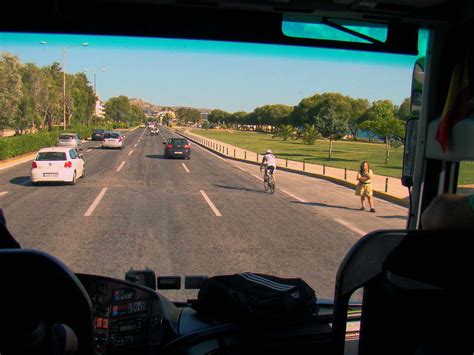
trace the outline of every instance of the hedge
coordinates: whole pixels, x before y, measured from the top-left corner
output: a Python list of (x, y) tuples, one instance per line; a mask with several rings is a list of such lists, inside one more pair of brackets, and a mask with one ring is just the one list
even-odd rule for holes
[[(55, 146), (58, 135), (61, 133), (58, 129), (53, 131), (43, 132), (33, 134), (16, 136), (10, 137), (0, 138), (0, 160), (11, 158), (24, 154), (36, 151), (44, 147)], [(94, 128), (90, 126), (77, 126), (68, 128), (66, 132), (77, 133), (81, 139), (87, 139), (91, 137), (92, 131)]]
[(11, 137), (0, 138), (0, 160), (11, 158), (27, 153), (33, 152), (45, 147), (54, 146), (56, 142), (58, 135), (58, 131), (52, 131), (50, 132), (44, 132), (28, 135), (15, 136)]

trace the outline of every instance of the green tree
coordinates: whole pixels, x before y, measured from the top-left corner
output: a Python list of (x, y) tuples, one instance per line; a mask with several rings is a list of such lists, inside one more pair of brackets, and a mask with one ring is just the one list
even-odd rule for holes
[(209, 113), (207, 118), (210, 123), (219, 124), (221, 124), (230, 120), (232, 115), (229, 113), (225, 111), (218, 109), (214, 109)]
[(292, 125), (281, 125), (277, 130), (274, 135), (274, 137), (279, 137), (286, 141), (293, 136), (295, 129)]
[(394, 112), (395, 112), (393, 103), (389, 100), (379, 100), (374, 102), (368, 111), (368, 120), (364, 122), (361, 126), (363, 129), (367, 129), (384, 138), (386, 150), (385, 159), (385, 164), (388, 164), (391, 147), (395, 141), (398, 141), (403, 138), (404, 132), (404, 126), (403, 122), (395, 117)]
[(176, 117), (180, 125), (186, 125), (189, 123), (198, 123), (202, 121), (202, 116), (200, 111), (194, 108), (180, 107), (176, 112)]
[(333, 141), (341, 139), (347, 133), (348, 129), (348, 123), (346, 119), (333, 107), (331, 102), (327, 101), (321, 108), (320, 112), (314, 119), (316, 128), (323, 137), (329, 140), (329, 147), (328, 158), (331, 159), (332, 155)]
[(131, 107), (128, 96), (123, 96), (113, 97), (108, 100), (105, 105), (105, 116), (107, 120), (112, 121), (118, 123), (122, 122), (126, 122), (130, 119), (131, 111)]
[(358, 140), (357, 139), (358, 132), (360, 128), (360, 124), (364, 121), (365, 115), (370, 105), (368, 100), (364, 99), (350, 99), (351, 107), (350, 115), (347, 122), (348, 124), (348, 129), (354, 140)]
[(12, 128), (15, 124), (15, 118), (19, 112), (19, 105), (22, 99), (21, 65), (18, 57), (3, 52), (0, 58), (0, 129), (5, 128)]
[(310, 145), (314, 145), (316, 141), (319, 137), (320, 136), (318, 131), (315, 125), (305, 124), (304, 127), (301, 137), (304, 143)]
[(411, 103), (411, 99), (412, 98), (409, 97), (405, 98), (401, 105), (398, 108), (396, 113), (396, 117), (401, 120), (406, 121), (411, 118), (411, 113), (410, 109)]

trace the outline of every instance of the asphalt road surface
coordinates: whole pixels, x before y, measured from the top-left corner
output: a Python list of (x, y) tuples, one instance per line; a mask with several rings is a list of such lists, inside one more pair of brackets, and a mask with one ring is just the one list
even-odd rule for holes
[[(42, 250), (58, 257), (75, 272), (90, 273), (122, 278), (127, 269), (149, 267), (160, 275), (213, 275), (248, 271), (272, 274), (283, 277), (302, 277), (315, 289), (318, 297), (333, 298), (336, 271), (341, 261), (352, 245), (361, 237), (361, 233), (378, 228), (402, 228), (406, 210), (388, 203), (379, 204), (377, 216), (357, 210), (357, 201), (351, 190), (321, 180), (280, 172), (277, 182), (277, 192), (273, 195), (263, 191), (263, 185), (254, 166), (224, 160), (196, 145), (192, 146), (191, 160), (163, 159), (163, 138), (174, 134), (162, 128), (159, 136), (151, 136), (143, 129), (138, 129), (126, 135), (124, 150), (102, 150), (99, 142), (87, 142), (84, 147), (86, 177), (73, 186), (61, 184), (33, 186), (29, 179), (30, 163), (25, 163), (0, 171), (0, 206), (4, 209), (9, 229), (24, 247)], [(328, 192), (316, 203), (316, 196), (307, 197), (311, 190)], [(350, 209), (344, 206), (350, 201), (338, 201), (338, 194), (346, 196), (353, 204)], [(184, 294), (189, 298), (189, 293), (172, 293), (177, 298)]]

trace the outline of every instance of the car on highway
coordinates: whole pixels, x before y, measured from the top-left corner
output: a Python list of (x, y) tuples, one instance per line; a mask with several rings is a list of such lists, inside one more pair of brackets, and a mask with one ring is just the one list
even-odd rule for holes
[(191, 148), (190, 144), (187, 139), (181, 138), (169, 138), (162, 143), (165, 144), (164, 155), (165, 159), (173, 157), (173, 158), (180, 157), (187, 159), (190, 159), (191, 153)]
[(157, 126), (153, 126), (151, 127), (150, 128), (150, 135), (158, 135), (159, 133), (159, 128)]
[(92, 133), (92, 140), (95, 141), (102, 141), (103, 138), (106, 131), (103, 129), (94, 129)]
[(123, 149), (125, 145), (124, 144), (124, 136), (119, 132), (105, 132), (104, 136), (102, 140), (102, 148), (116, 148)]
[(78, 178), (85, 176), (85, 164), (83, 159), (83, 155), (78, 152), (76, 148), (60, 147), (50, 147), (48, 148), (44, 148), (39, 151), (32, 163), (30, 174), (31, 180), (34, 186), (41, 182), (67, 182), (71, 184), (75, 184)]
[(79, 150), (83, 150), (83, 145), (81, 140), (77, 133), (63, 133), (61, 134), (60, 134), (56, 143), (56, 146), (61, 147), (75, 148)]

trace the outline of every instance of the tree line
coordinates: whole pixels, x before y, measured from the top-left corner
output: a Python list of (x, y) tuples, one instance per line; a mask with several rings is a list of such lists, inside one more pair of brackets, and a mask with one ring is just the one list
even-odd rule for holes
[(98, 126), (109, 123), (122, 123), (126, 125), (144, 121), (145, 117), (142, 109), (132, 105), (126, 96), (121, 96), (109, 99), (105, 106), (105, 118), (95, 117), (95, 107), (97, 98), (91, 85), (84, 73), (66, 74), (66, 95), (63, 94), (63, 70), (60, 64), (55, 62), (50, 65), (40, 67), (32, 63), (22, 64), (17, 56), (5, 52), (0, 55), (0, 129), (16, 129), (20, 134), (26, 131), (47, 130), (52, 130), (56, 127), (62, 127), (64, 118), (64, 105), (66, 113), (66, 126), (70, 127), (98, 125)]
[(279, 104), (261, 106), (249, 113), (240, 111), (231, 113), (218, 109), (211, 111), (207, 117), (208, 122), (204, 123), (204, 127), (216, 126), (239, 129), (254, 129), (258, 131), (268, 131), (284, 140), (293, 139), (300, 139), (306, 144), (314, 144), (319, 137), (329, 140), (329, 146), (328, 157), (331, 158), (333, 142), (349, 135), (356, 141), (360, 132), (364, 131), (370, 141), (377, 136), (384, 141), (386, 148), (386, 164), (389, 158), (391, 147), (400, 145), (404, 135), (404, 122), (410, 117), (410, 98), (405, 99), (399, 107), (389, 100), (378, 100), (371, 103), (367, 100), (354, 98), (337, 93), (323, 93), (304, 98), (295, 106), (291, 106)]

